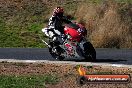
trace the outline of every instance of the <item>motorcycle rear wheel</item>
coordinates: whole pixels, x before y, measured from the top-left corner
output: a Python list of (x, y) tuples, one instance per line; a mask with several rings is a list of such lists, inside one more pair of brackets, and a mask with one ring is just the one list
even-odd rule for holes
[(90, 42), (87, 42), (83, 45), (85, 54), (84, 57), (85, 55), (85, 61), (95, 61), (96, 59), (96, 52), (93, 46)]

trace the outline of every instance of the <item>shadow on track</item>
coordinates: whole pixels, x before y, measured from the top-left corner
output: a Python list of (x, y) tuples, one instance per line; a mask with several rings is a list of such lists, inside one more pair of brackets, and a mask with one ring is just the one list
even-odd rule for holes
[(127, 60), (120, 59), (114, 60), (116, 59), (98, 59), (94, 61), (87, 61), (83, 59), (80, 60), (79, 58), (79, 60), (75, 59), (70, 60), (68, 59), (69, 60), (65, 60), (63, 61), (67, 61), (80, 62), (94, 62), (98, 63), (105, 62), (116, 62), (127, 61)]

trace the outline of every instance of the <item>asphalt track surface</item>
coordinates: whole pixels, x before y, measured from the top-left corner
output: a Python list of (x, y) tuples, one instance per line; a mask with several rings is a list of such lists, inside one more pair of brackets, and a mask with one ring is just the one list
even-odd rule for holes
[[(59, 63), (64, 62), (62, 63), (67, 62), (79, 64), (81, 63), (88, 64), (94, 64), (92, 63), (99, 65), (97, 64), (101, 65), (105, 65), (109, 64), (107, 65), (118, 66), (123, 66), (132, 67), (132, 49), (96, 49), (97, 56), (97, 60), (94, 62), (86, 62), (81, 59), (77, 60), (78, 59), (67, 59), (64, 61), (59, 61), (61, 62)], [(52, 62), (56, 62), (50, 55), (48, 51), (48, 49), (44, 48), (0, 48), (0, 61), (20, 61), (18, 60), (23, 61), (43, 61), (41, 62), (47, 61)]]

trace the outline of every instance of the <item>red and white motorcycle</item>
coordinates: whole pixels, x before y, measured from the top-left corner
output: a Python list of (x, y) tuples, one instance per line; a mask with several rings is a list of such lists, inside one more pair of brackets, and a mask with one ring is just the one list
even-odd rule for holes
[(96, 59), (96, 52), (93, 46), (90, 42), (86, 40), (87, 31), (85, 27), (83, 25), (75, 23), (68, 23), (70, 24), (65, 24), (64, 29), (64, 31), (65, 37), (61, 36), (58, 38), (62, 41), (61, 44), (54, 43), (51, 39), (49, 39), (49, 43), (43, 40), (42, 41), (48, 46), (49, 50), (49, 52), (53, 58), (60, 60), (63, 60), (65, 58), (75, 59), (78, 58), (76, 59), (82, 58), (86, 60), (87, 61), (95, 61)]

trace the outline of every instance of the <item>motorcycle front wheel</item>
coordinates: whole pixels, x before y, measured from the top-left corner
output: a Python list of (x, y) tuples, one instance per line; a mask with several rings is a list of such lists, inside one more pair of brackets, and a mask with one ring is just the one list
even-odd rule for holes
[(52, 57), (56, 60), (62, 61), (63, 59), (64, 61), (64, 57), (60, 56), (61, 53), (58, 47), (54, 48), (55, 47), (51, 47), (50, 49), (49, 47), (49, 52)]

